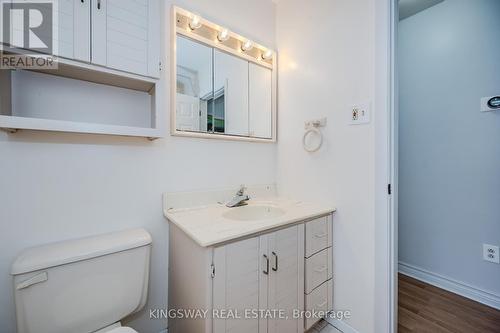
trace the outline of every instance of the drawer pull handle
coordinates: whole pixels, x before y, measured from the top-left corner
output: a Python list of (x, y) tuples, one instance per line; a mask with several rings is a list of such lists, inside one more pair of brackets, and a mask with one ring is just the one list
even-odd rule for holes
[(327, 233), (322, 233), (320, 234), (316, 234), (315, 237), (318, 238), (323, 238), (327, 236)]
[(278, 257), (277, 255), (273, 250), (272, 254), (275, 258), (274, 267), (271, 269), (276, 272), (277, 270), (278, 272)]
[(327, 268), (327, 266), (325, 265), (319, 268), (316, 268), (314, 271), (319, 273), (324, 272)]
[(327, 304), (327, 300), (326, 300), (320, 304), (317, 304), (317, 307), (320, 308), (326, 305)]
[(264, 270), (263, 271), (264, 274), (267, 275), (269, 274), (269, 259), (267, 255), (265, 254), (262, 256), (265, 258), (266, 262), (266, 269)]

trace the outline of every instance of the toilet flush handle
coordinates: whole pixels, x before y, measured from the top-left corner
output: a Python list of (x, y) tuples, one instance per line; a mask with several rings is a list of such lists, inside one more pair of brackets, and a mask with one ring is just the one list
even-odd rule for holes
[(16, 285), (16, 290), (19, 290), (27, 288), (35, 284), (41, 283), (46, 281), (48, 280), (48, 276), (47, 272), (43, 272), (41, 273), (36, 275), (31, 278), (24, 281)]

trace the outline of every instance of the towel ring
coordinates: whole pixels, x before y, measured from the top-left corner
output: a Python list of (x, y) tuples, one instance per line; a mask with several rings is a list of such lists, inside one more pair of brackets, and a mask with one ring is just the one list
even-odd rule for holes
[[(304, 149), (308, 152), (314, 152), (318, 151), (321, 147), (323, 143), (323, 136), (320, 130), (316, 127), (309, 127), (304, 134), (303, 139), (303, 145)], [(319, 141), (317, 145), (312, 147), (308, 147), (307, 142), (306, 144), (307, 137), (312, 134), (316, 134), (319, 138)]]

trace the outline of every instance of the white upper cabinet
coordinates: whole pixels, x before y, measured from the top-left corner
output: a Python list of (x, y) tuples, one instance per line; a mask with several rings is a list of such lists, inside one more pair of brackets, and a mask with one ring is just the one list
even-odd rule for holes
[[(54, 54), (60, 57), (82, 61), (86, 62), (90, 62), (91, 57), (90, 50), (90, 6), (91, 0), (59, 0), (54, 8), (54, 15), (52, 23), (54, 33), (52, 38), (54, 47)], [(41, 3), (36, 5), (41, 7), (50, 5)], [(11, 26), (11, 29), (18, 30), (19, 27)], [(18, 33), (24, 33), (20, 29)], [(23, 2), (31, 2), (27, 0)]]
[(160, 59), (160, 4), (159, 0), (92, 0), (92, 63), (103, 66), (132, 73), (154, 77), (159, 77)]
[[(160, 45), (161, 11), (160, 0), (58, 0), (54, 8), (53, 31), (54, 54), (65, 59), (80, 61), (134, 74), (155, 78), (159, 78), (160, 66)], [(21, 34), (24, 32), (13, 27), (15, 33)], [(49, 6), (46, 4), (40, 4), (37, 6)]]
[(159, 77), (160, 61), (160, 5), (159, 0), (92, 0), (92, 63), (132, 73), (155, 77)]

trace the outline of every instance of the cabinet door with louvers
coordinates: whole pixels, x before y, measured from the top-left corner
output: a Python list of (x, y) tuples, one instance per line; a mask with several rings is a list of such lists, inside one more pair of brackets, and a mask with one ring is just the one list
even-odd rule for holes
[[(29, 5), (30, 13), (30, 20), (30, 24), (36, 24), (40, 19), (43, 23), (44, 17), (37, 15), (38, 11), (43, 13), (44, 10), (53, 11), (52, 22), (52, 51), (54, 55), (64, 58), (86, 62), (90, 62), (90, 4), (91, 0), (59, 0), (56, 2), (35, 2), (28, 0), (13, 0), (9, 3), (19, 5)], [(24, 33), (23, 29), (24, 15), (22, 10), (14, 10), (10, 13), (11, 17), (10, 22), (11, 38), (10, 43), (21, 48), (25, 43), (17, 43), (18, 39), (24, 40)], [(47, 37), (45, 30), (40, 36), (30, 33), (30, 42), (33, 38), (34, 47), (39, 47), (46, 44), (42, 37)], [(8, 3), (8, 1), (0, 1), (0, 4)]]
[(271, 265), (271, 270), (269, 275), (268, 294), (268, 309), (275, 311), (281, 311), (280, 315), (269, 318), (268, 323), (268, 333), (302, 333), (304, 330), (303, 319), (298, 316), (294, 315), (294, 311), (300, 311), (304, 309), (304, 240), (304, 225), (302, 224), (274, 232), (269, 235), (269, 253)]
[[(267, 235), (264, 235), (218, 247), (214, 249), (214, 255), (215, 275), (213, 283), (213, 303), (214, 313), (222, 314), (222, 318), (214, 318), (213, 324), (214, 333), (251, 333), (266, 332), (267, 321), (245, 315), (246, 310), (266, 309), (267, 305), (267, 276), (263, 272), (269, 270), (269, 265), (264, 259), (267, 252)], [(232, 311), (224, 314), (219, 310)]]
[(127, 72), (159, 78), (160, 58), (160, 24), (161, 12), (160, 0), (92, 0), (92, 63)]

